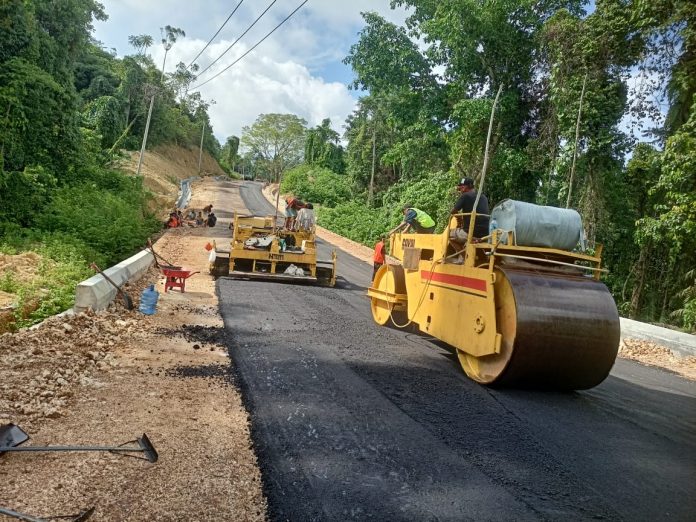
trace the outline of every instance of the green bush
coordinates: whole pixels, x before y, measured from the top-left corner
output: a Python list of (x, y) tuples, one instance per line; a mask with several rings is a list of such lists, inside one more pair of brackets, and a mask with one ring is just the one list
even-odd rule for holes
[(11, 227), (5, 227), (5, 231), (10, 231), (10, 235), (5, 235), (0, 246), (0, 251), (10, 254), (33, 251), (42, 256), (37, 271), (37, 277), (28, 282), (19, 281), (11, 271), (0, 277), (0, 290), (17, 295), (16, 324), (19, 328), (28, 326), (70, 308), (74, 302), (76, 284), (94, 274), (89, 268), (89, 262), (105, 263), (105, 257), (97, 252), (80, 240), (65, 234), (41, 234), (35, 231), (31, 231), (24, 235)]
[(332, 207), (344, 202), (350, 201), (353, 197), (352, 183), (349, 177), (335, 173), (328, 169), (317, 166), (301, 165), (284, 174), (281, 186), (281, 193), (291, 193), (305, 201)]
[(454, 189), (457, 182), (456, 174), (445, 172), (439, 172), (423, 175), (419, 180), (398, 183), (392, 186), (382, 197), (383, 204), (388, 210), (392, 222), (397, 223), (402, 217), (402, 210), (405, 205), (409, 205), (428, 213), (436, 222), (437, 230), (441, 231), (446, 226), (450, 212), (457, 198)]
[(78, 239), (95, 250), (103, 253), (108, 263), (117, 262), (132, 254), (159, 225), (158, 221), (152, 216), (144, 215), (142, 207), (138, 200), (126, 199), (128, 192), (122, 197), (110, 191), (92, 186), (66, 187), (55, 191), (53, 197), (38, 221), (41, 228), (50, 232), (60, 232)]
[(318, 211), (318, 224), (341, 235), (371, 247), (380, 235), (386, 233), (393, 225), (393, 220), (383, 208), (372, 209), (363, 204), (356, 201), (338, 204), (335, 208), (321, 207)]

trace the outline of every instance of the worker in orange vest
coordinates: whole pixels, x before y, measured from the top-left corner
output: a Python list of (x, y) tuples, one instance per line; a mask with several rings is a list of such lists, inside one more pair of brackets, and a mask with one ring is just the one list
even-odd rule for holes
[(374, 280), (375, 275), (378, 270), (385, 262), (385, 237), (381, 236), (376, 244), (375, 244), (373, 260), (373, 274), (372, 279)]

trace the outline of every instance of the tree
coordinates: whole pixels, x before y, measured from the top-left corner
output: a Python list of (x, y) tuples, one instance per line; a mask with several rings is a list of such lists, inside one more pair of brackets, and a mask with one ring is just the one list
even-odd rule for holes
[(254, 156), (258, 155), (265, 162), (273, 180), (279, 182), (283, 172), (299, 164), (302, 160), (306, 133), (307, 121), (295, 115), (270, 113), (260, 115), (251, 127), (247, 126), (243, 127), (242, 143)]
[(321, 124), (307, 131), (304, 156), (305, 162), (311, 165), (317, 165), (331, 170), (337, 173), (341, 174), (345, 172), (345, 166), (343, 158), (343, 147), (339, 144), (340, 137), (338, 133), (331, 128), (331, 120), (327, 118), (323, 120)]
[(164, 75), (164, 65), (166, 62), (167, 55), (180, 36), (185, 38), (185, 33), (182, 29), (166, 25), (164, 28), (160, 28), (161, 34), (161, 42), (165, 50), (165, 55), (163, 61), (162, 71), (162, 75)]
[(229, 136), (224, 145), (221, 152), (221, 164), (229, 173), (233, 173), (240, 158), (238, 153), (239, 151), (240, 139), (236, 136)]
[(128, 40), (129, 44), (135, 48), (137, 56), (143, 56), (148, 48), (151, 47), (154, 41), (151, 35), (143, 34), (141, 35), (129, 35)]

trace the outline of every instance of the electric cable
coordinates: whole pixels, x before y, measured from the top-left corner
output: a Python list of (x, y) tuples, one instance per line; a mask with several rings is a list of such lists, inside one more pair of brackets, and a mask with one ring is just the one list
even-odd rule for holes
[(223, 23), (217, 31), (210, 39), (203, 48), (189, 64), (188, 67), (190, 69), (195, 62), (208, 47), (221, 31), (229, 21), (245, 0), (241, 0), (237, 5), (232, 12)]
[(238, 38), (221, 54), (211, 63), (197, 75), (199, 77), (212, 67), (216, 63), (233, 47), (238, 43), (240, 39), (246, 35), (254, 26), (270, 9), (278, 0), (273, 0), (266, 8)]
[(260, 40), (252, 47), (237, 59), (229, 65), (207, 80), (203, 82), (192, 88), (192, 90), (198, 89), (204, 85), (208, 83), (219, 76), (240, 61), (257, 47), (270, 36), (280, 27), (295, 14), (298, 10), (306, 4), (310, 0), (304, 0), (301, 4), (273, 29)]

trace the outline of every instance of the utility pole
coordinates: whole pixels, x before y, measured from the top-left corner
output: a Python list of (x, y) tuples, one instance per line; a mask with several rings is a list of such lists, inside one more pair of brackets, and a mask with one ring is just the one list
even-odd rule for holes
[[(162, 83), (165, 73), (165, 65), (168, 52), (176, 41), (178, 36), (185, 36), (185, 33), (180, 29), (170, 27), (168, 24), (165, 29), (161, 28), (162, 34), (163, 34), (162, 41), (165, 50), (160, 81)], [(148, 113), (139, 159), (136, 176), (140, 175), (145, 152), (155, 97), (155, 91), (153, 91), (150, 102)], [(165, 32), (166, 28), (166, 36), (164, 36)]]
[(201, 172), (202, 158), (202, 154), (204, 138), (206, 126), (205, 120), (203, 121), (201, 138), (199, 151), (198, 168), (198, 173), (200, 177)]
[[(198, 172), (199, 176), (201, 174), (202, 158), (202, 153), (205, 133), (206, 127), (205, 113), (203, 110), (202, 114), (203, 118), (202, 131), (199, 151)], [(215, 100), (211, 100), (209, 106), (216, 104)]]
[[(136, 176), (140, 176), (141, 172), (142, 165), (147, 142), (153, 109), (155, 98), (155, 91), (153, 91), (150, 102), (146, 123), (140, 154), (139, 159)], [(165, 54), (162, 67), (161, 82), (164, 77), (164, 71), (168, 49), (165, 45)]]

